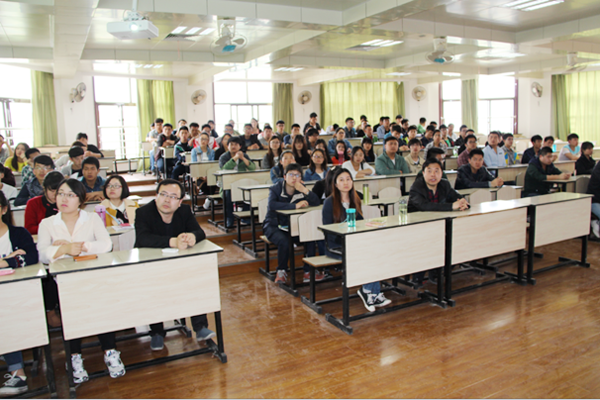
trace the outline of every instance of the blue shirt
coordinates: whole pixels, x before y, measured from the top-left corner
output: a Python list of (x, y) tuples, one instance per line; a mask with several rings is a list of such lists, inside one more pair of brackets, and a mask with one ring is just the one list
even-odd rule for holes
[[(338, 141), (334, 136), (328, 143), (328, 144), (327, 148), (330, 155), (334, 155), (337, 154), (336, 146)], [(347, 139), (343, 139), (343, 140), (346, 145), (347, 149), (352, 149), (352, 145), (351, 144)]]
[(495, 152), (489, 145), (483, 149), (484, 157), (484, 161), (488, 168), (493, 167), (503, 167), (507, 166), (504, 151), (498, 145)]
[(102, 191), (105, 181), (102, 177), (98, 176), (94, 185), (93, 188), (90, 188), (87, 183), (84, 176), (83, 178), (83, 176), (78, 179), (83, 183), (87, 193)]

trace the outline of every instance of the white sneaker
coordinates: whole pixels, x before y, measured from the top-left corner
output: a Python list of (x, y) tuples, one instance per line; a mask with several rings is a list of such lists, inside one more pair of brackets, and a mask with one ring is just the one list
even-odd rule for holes
[(120, 352), (116, 350), (110, 350), (104, 354), (104, 361), (109, 371), (111, 378), (115, 378), (122, 377), (126, 372), (125, 367), (120, 358)]
[(386, 298), (382, 292), (380, 292), (375, 298), (373, 304), (374, 302), (375, 307), (383, 307), (388, 305), (391, 304), (391, 300)]
[(591, 222), (591, 226), (593, 234), (597, 237), (595, 238), (600, 238), (600, 221), (598, 220), (592, 220)]
[(210, 202), (209, 198), (206, 198), (205, 203), (204, 201), (203, 207), (204, 209), (209, 210), (210, 208)]
[(89, 380), (88, 374), (84, 367), (83, 363), (83, 359), (81, 354), (75, 354), (71, 356), (71, 361), (73, 372), (73, 379), (76, 384), (85, 382)]

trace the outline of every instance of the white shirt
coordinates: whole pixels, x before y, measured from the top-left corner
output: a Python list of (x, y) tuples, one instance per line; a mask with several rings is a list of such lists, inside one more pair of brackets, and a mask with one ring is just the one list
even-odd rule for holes
[(13, 252), (13, 249), (12, 244), (10, 241), (9, 233), (8, 228), (6, 232), (1, 238), (0, 236), (0, 258), (3, 258), (7, 256)]
[(488, 145), (483, 149), (485, 166), (490, 167), (503, 167), (507, 166), (507, 162), (506, 162), (504, 150), (498, 146), (496, 147), (496, 151)]
[(62, 156), (55, 161), (55, 167), (57, 168), (61, 168), (71, 162), (68, 154), (66, 154)]
[[(65, 240), (68, 242), (83, 242), (88, 251), (81, 253), (81, 255), (92, 254), (98, 254), (110, 252), (112, 248), (112, 242), (103, 222), (96, 213), (79, 210), (79, 217), (77, 221), (72, 235), (69, 234), (66, 224), (62, 221), (62, 212), (56, 215), (42, 220), (39, 226), (37, 247), (39, 252), (40, 263), (48, 264), (57, 260), (54, 256), (60, 246), (53, 246), (52, 243), (58, 240)], [(67, 256), (63, 254), (62, 258)]]
[(2, 189), (1, 189), (5, 196), (7, 200), (13, 199), (17, 197), (19, 191), (16, 188), (5, 183), (3, 183)]
[(357, 179), (356, 178), (357, 173), (361, 170), (370, 170), (372, 171), (371, 175), (375, 175), (375, 171), (373, 167), (367, 163), (365, 162), (361, 164), (358, 171), (354, 169), (354, 168), (351, 161), (349, 160), (347, 161), (346, 161), (342, 164), (342, 168), (344, 168), (348, 169), (351, 174), (353, 179)]

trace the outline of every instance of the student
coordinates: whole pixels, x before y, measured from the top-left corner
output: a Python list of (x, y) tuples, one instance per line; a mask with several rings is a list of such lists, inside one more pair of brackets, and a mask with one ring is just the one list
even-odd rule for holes
[(558, 160), (561, 161), (577, 161), (581, 154), (581, 149), (578, 143), (579, 139), (578, 135), (574, 133), (569, 134), (567, 138), (568, 144), (561, 149)]
[(502, 136), (504, 144), (502, 148), (505, 154), (506, 164), (509, 166), (516, 164), (516, 159), (517, 155), (513, 147), (514, 138), (512, 134), (508, 133)]
[(34, 177), (33, 172), (33, 162), (34, 158), (41, 154), (38, 148), (31, 148), (24, 153), (27, 159), (27, 165), (24, 166), (21, 172), (22, 176), (22, 183)]
[(34, 174), (34, 178), (22, 183), (22, 187), (15, 201), (14, 205), (17, 206), (25, 205), (29, 199), (43, 194), (43, 187), (42, 185), (44, 178), (48, 172), (54, 170), (54, 164), (51, 158), (46, 155), (39, 155), (34, 160), (34, 166), (33, 170)]
[(456, 184), (456, 189), (479, 188), (501, 187), (504, 183), (501, 177), (495, 178), (483, 165), (483, 159), (484, 157), (482, 149), (473, 149), (469, 154), (469, 164), (461, 166), (458, 170), (458, 174)]
[[(322, 219), (324, 225), (344, 222), (347, 216), (346, 210), (350, 208), (355, 210), (356, 221), (364, 219), (361, 205), (361, 201), (354, 188), (354, 182), (350, 171), (344, 168), (337, 168), (332, 178), (333, 183), (332, 190), (332, 194), (325, 200), (322, 211)], [(376, 307), (384, 307), (392, 302), (385, 297), (381, 290), (379, 282), (373, 282), (362, 286), (358, 291), (358, 295), (361, 299), (366, 309), (370, 312), (374, 312)], [(342, 259), (340, 255), (331, 252), (328, 250), (338, 248), (342, 245), (339, 237), (327, 233), (326, 237), (328, 246), (325, 251), (327, 256), (338, 259)]]
[(194, 122), (193, 122), (189, 124), (190, 134), (190, 139), (192, 142), (194, 148), (198, 145), (198, 140), (200, 133), (200, 127), (198, 123)]
[[(474, 134), (470, 134), (466, 136), (465, 145), (465, 150), (459, 154), (457, 161), (458, 167), (460, 167), (469, 163), (469, 153), (474, 149), (478, 148), (477, 142), (477, 138)], [(484, 166), (486, 166), (485, 161), (484, 162)]]
[(295, 158), (293, 154), (290, 150), (284, 150), (279, 159), (278, 164), (271, 168), (270, 176), (272, 183), (277, 183), (284, 180), (285, 173), (284, 172), (288, 165), (295, 163)]
[(373, 149), (373, 142), (371, 138), (366, 136), (362, 139), (361, 143), (363, 150), (365, 154), (365, 161), (369, 163), (374, 163), (376, 159), (376, 156)]
[(292, 148), (292, 152), (294, 156), (295, 162), (299, 164), (304, 167), (309, 165), (311, 160), (310, 155), (308, 151), (305, 139), (303, 135), (297, 135), (294, 139)]
[[(593, 168), (588, 187), (586, 193), (594, 196), (592, 199), (592, 213), (600, 220), (600, 162)], [(591, 220), (591, 226), (593, 234), (598, 238), (600, 238), (600, 224), (599, 220)]]
[[(176, 144), (178, 140), (177, 136), (173, 134), (173, 126), (168, 123), (163, 125), (163, 133), (158, 136), (157, 143), (157, 148), (154, 155), (155, 159), (155, 165), (156, 173), (159, 174), (164, 170), (165, 161), (162, 155), (162, 150), (161, 152), (160, 147), (172, 147)], [(168, 167), (173, 160), (168, 160), (167, 168)]]
[(134, 225), (136, 209), (140, 206), (135, 201), (127, 199), (129, 197), (130, 193), (127, 182), (119, 175), (110, 175), (107, 179), (103, 188), (103, 192), (105, 199), (101, 203), (106, 209), (106, 213), (111, 215), (113, 218), (106, 216), (106, 226), (116, 226), (124, 224), (129, 224)]
[(592, 171), (596, 165), (596, 161), (592, 158), (593, 150), (593, 143), (585, 141), (581, 146), (581, 156), (577, 161), (575, 165), (577, 175), (587, 175), (592, 174)]
[[(451, 122), (448, 126), (448, 137), (452, 140), (454, 141), (456, 138), (454, 132), (454, 124), (452, 123)], [(452, 146), (456, 146), (455, 142)]]
[(321, 127), (317, 121), (317, 114), (314, 112), (312, 112), (309, 117), (309, 122), (306, 123), (302, 132), (307, 132), (308, 127), (309, 128), (313, 128), (320, 132), (322, 130)]
[(83, 148), (78, 146), (72, 146), (68, 152), (69, 158), (71, 162), (66, 165), (62, 167), (61, 172), (65, 177), (70, 178), (74, 178), (76, 179), (82, 176), (82, 165), (84, 157), (85, 152)]
[[(445, 154), (443, 150), (439, 148), (435, 147), (434, 147), (430, 149), (428, 154), (430, 159), (431, 158), (435, 158), (436, 159), (444, 166), (444, 162)], [(448, 179), (444, 171), (442, 171), (442, 179), (444, 180), (448, 180)], [(417, 174), (417, 178), (424, 175), (423, 174), (422, 168)]]
[(417, 128), (417, 133), (420, 134), (424, 134), (426, 130), (426, 118), (422, 117), (419, 120), (419, 125), (415, 128)]
[(5, 141), (4, 135), (0, 135), (0, 164), (4, 164), (8, 158), (13, 156), (14, 152), (10, 145), (8, 141)]
[[(320, 200), (322, 204), (328, 196), (329, 197), (331, 193), (331, 189), (333, 185), (333, 177), (336, 169), (341, 168), (338, 166), (334, 166), (329, 169), (325, 176), (325, 178), (316, 182), (312, 189), (312, 190), (317, 196)], [(358, 193), (359, 196), (362, 200), (362, 194)], [(324, 252), (322, 253), (319, 254), (324, 254)]]
[(349, 141), (345, 138), (345, 132), (343, 128), (339, 128), (336, 132), (333, 138), (329, 140), (328, 145), (328, 150), (331, 157), (333, 157), (337, 152), (337, 144), (339, 141), (343, 141), (348, 151), (352, 148), (352, 146)]
[(349, 117), (345, 119), (345, 125), (346, 125), (343, 129), (345, 130), (345, 134), (347, 138), (355, 138), (356, 136), (356, 130), (354, 127), (355, 122), (353, 118)]
[(410, 173), (410, 170), (405, 160), (401, 155), (397, 154), (398, 146), (398, 140), (393, 135), (384, 140), (384, 152), (375, 160), (375, 168), (377, 175), (393, 175)]
[(243, 142), (243, 147), (244, 151), (250, 150), (263, 149), (263, 147), (258, 138), (258, 135), (252, 133), (254, 127), (250, 124), (244, 124), (244, 134), (241, 138)]
[(9, 202), (13, 203), (16, 198), (17, 197), (19, 192), (16, 188), (12, 186), (2, 182), (1, 180), (4, 176), (5, 171), (9, 169), (4, 166), (0, 164), (0, 191), (2, 191)]
[(25, 143), (20, 143), (15, 147), (13, 156), (6, 159), (4, 166), (8, 168), (14, 172), (21, 172), (23, 168), (27, 165), (27, 158), (25, 154), (28, 149), (29, 151), (29, 146)]
[(265, 123), (264, 128), (264, 129), (262, 133), (258, 135), (258, 138), (260, 142), (263, 147), (268, 147), (270, 139), (273, 137), (273, 131), (271, 126)]
[(391, 132), (387, 135), (385, 136), (393, 136), (397, 138), (398, 140), (398, 145), (399, 147), (398, 152), (404, 151), (408, 151), (409, 149), (406, 141), (402, 138), (403, 134), (403, 131), (400, 125), (395, 125), (391, 127)]
[(351, 155), (351, 160), (346, 161), (342, 164), (342, 168), (347, 169), (351, 174), (353, 179), (357, 179), (367, 177), (365, 176), (375, 175), (375, 169), (365, 161), (365, 154), (363, 149), (359, 146), (355, 146), (352, 150)]
[(433, 138), (431, 142), (425, 146), (424, 152), (424, 156), (426, 160), (428, 157), (428, 151), (433, 147), (439, 148), (443, 150), (444, 154), (446, 153), (447, 149), (448, 148), (446, 143), (442, 140), (442, 136), (440, 131), (439, 130), (435, 130), (433, 136)]
[(434, 131), (435, 131), (432, 125), (428, 125), (430, 126), (427, 126), (426, 131), (421, 139), (422, 145), (426, 149), (427, 145), (433, 141)]
[(275, 134), (278, 136), (279, 136), (281, 142), (283, 143), (284, 138), (289, 134), (286, 132), (285, 131), (285, 122), (282, 120), (278, 120), (276, 123), (276, 130)]
[(504, 167), (507, 165), (504, 151), (499, 147), (500, 135), (498, 132), (492, 131), (488, 136), (488, 144), (483, 150), (485, 162), (488, 167)]
[[(547, 136), (544, 138), (543, 147), (548, 147), (553, 148), (555, 139), (554, 141), (554, 139), (553, 136)], [(554, 152), (554, 149), (553, 150)]]
[(263, 158), (261, 165), (261, 169), (270, 169), (274, 166), (278, 164), (280, 156), (282, 152), (282, 140), (279, 136), (275, 135), (269, 141), (268, 151)]
[(348, 160), (350, 160), (350, 157), (348, 153), (349, 147), (348, 149), (347, 145), (345, 141), (338, 141), (336, 145), (336, 152), (332, 157), (332, 164), (335, 165), (341, 165)]
[(304, 177), (304, 182), (313, 181), (318, 181), (324, 179), (329, 169), (326, 162), (326, 156), (324, 151), (320, 149), (315, 149), (311, 156), (311, 161), (309, 167), (305, 172)]
[(215, 122), (212, 120), (208, 120), (208, 122), (207, 122), (210, 128), (210, 136), (215, 139), (219, 137), (219, 134), (216, 132), (215, 127)]
[(315, 129), (309, 129), (306, 134), (306, 139), (307, 149), (310, 155), (312, 152), (315, 148), (316, 144), (319, 139), (319, 132)]
[(161, 118), (156, 118), (153, 124), (154, 128), (147, 134), (146, 141), (152, 143), (153, 149), (149, 151), (150, 165), (150, 171), (154, 171), (154, 164), (155, 156), (157, 149), (157, 140), (159, 135), (163, 133), (163, 126), (164, 120)]
[(104, 199), (102, 189), (106, 181), (99, 175), (100, 165), (98, 160), (94, 157), (86, 157), (82, 163), (82, 176), (78, 179), (82, 182), (87, 193), (86, 197), (86, 201), (100, 201)]
[(407, 135), (408, 134), (409, 124), (409, 120), (407, 119), (402, 119), (400, 126), (401, 125), (403, 135)]
[[(78, 180), (70, 178), (63, 181), (60, 185), (57, 192), (57, 202), (59, 213), (40, 222), (38, 237), (38, 248), (40, 261), (45, 264), (49, 264), (68, 255), (72, 257), (89, 254), (100, 254), (109, 252), (112, 248), (112, 242), (103, 222), (96, 213), (83, 210), (86, 199), (86, 191), (83, 184)], [(116, 351), (115, 332), (98, 335), (104, 355), (104, 360), (113, 379), (125, 375), (125, 368), (120, 358), (120, 352)], [(73, 368), (74, 383), (81, 383), (88, 380), (88, 374), (84, 367), (81, 352), (81, 339), (70, 340), (71, 353), (71, 364)]]
[(541, 150), (543, 138), (539, 135), (535, 135), (530, 138), (533, 147), (530, 147), (524, 151), (521, 160), (521, 164), (527, 164), (538, 156), (540, 148)]
[[(214, 161), (216, 156), (216, 151), (209, 147), (210, 138), (208, 134), (203, 131), (199, 136), (199, 145), (191, 150), (191, 154), (192, 162), (199, 162)], [(224, 145), (223, 140), (225, 140), (226, 145), (227, 141), (224, 136), (221, 144), (219, 148)], [(227, 140), (232, 136), (227, 135)]]
[(24, 217), (25, 228), (33, 235), (38, 233), (39, 225), (44, 218), (47, 218), (57, 214), (58, 210), (56, 203), (56, 192), (60, 184), (65, 178), (59, 171), (51, 171), (43, 178), (43, 191), (42, 195), (34, 197), (27, 201)]
[[(27, 230), (21, 227), (14, 227), (10, 205), (3, 193), (0, 193), (0, 209), (2, 215), (0, 221), (0, 268), (7, 268), (5, 267), (17, 268), (38, 263), (38, 253), (33, 239)], [(0, 389), (0, 397), (12, 397), (24, 393), (28, 390), (27, 377), (24, 370), (25, 365), (21, 351), (18, 351), (2, 355), (8, 367), (8, 374), (4, 376), (8, 379)], [(5, 321), (2, 323), (9, 323)]]
[(263, 132), (262, 131), (259, 126), (258, 120), (255, 118), (251, 118), (251, 120), (250, 124), (252, 128), (251, 134), (259, 136), (258, 135)]
[(422, 147), (421, 140), (414, 138), (409, 141), (408, 145), (411, 152), (406, 156), (404, 158), (410, 170), (410, 173), (416, 173), (420, 172), (425, 161), (425, 158), (421, 156), (420, 151)]
[(441, 162), (435, 158), (429, 158), (423, 165), (423, 175), (417, 178), (411, 188), (409, 193), (408, 212), (429, 211), (441, 211), (464, 210), (468, 208), (468, 203), (461, 195), (452, 188), (449, 181), (442, 179), (443, 168)]
[(407, 135), (404, 139), (404, 140), (406, 143), (407, 147), (409, 147), (408, 142), (413, 139), (416, 138), (417, 138), (417, 127), (413, 125), (411, 126), (409, 126), (408, 130)]
[(299, 124), (294, 123), (291, 127), (291, 134), (284, 137), (284, 148), (290, 148), (291, 150), (293, 140), (294, 140), (296, 136), (301, 134), (300, 128)]
[(95, 145), (91, 144), (88, 143), (88, 138), (87, 134), (83, 133), (78, 133), (76, 137), (76, 141), (78, 141), (85, 145), (87, 150), (86, 151), (85, 157), (89, 157), (91, 156), (97, 158), (103, 158), (104, 156), (102, 152)]
[[(375, 135), (373, 135), (373, 129), (370, 124), (366, 124), (364, 128), (364, 130), (360, 131), (358, 131), (357, 135), (359, 136), (357, 137), (366, 137), (372, 140), (373, 144), (374, 143), (378, 142), (379, 138)], [(363, 132), (363, 135), (361, 136), (359, 132)]]
[(178, 180), (180, 176), (190, 171), (189, 166), (185, 162), (185, 153), (193, 151), (194, 149), (190, 140), (190, 136), (188, 128), (185, 125), (179, 128), (178, 134), (179, 136), (179, 141), (175, 145), (174, 151), (175, 165), (172, 172), (172, 179)]
[(441, 138), (444, 143), (446, 143), (447, 147), (452, 147), (454, 146), (454, 142), (452, 138), (449, 136), (448, 135), (448, 128), (445, 126), (447, 125), (442, 124), (440, 127)]
[(531, 161), (529, 164), (526, 172), (523, 193), (523, 197), (535, 196), (539, 195), (548, 194), (553, 184), (545, 182), (547, 180), (558, 180), (569, 179), (571, 175), (570, 173), (563, 172), (556, 168), (552, 162), (553, 158), (553, 153), (551, 147), (542, 147), (537, 158)]
[(377, 128), (376, 133), (378, 139), (380, 140), (384, 140), (387, 133), (388, 134), (389, 133), (391, 129), (390, 124), (390, 119), (388, 116), (384, 116), (380, 118), (380, 126)]
[[(269, 241), (276, 245), (278, 249), (278, 264), (275, 283), (285, 283), (287, 279), (287, 275), (288, 263), (290, 255), (290, 243), (287, 235), (279, 229), (279, 226), (285, 226), (289, 224), (288, 218), (278, 215), (275, 210), (289, 210), (303, 208), (311, 206), (316, 206), (320, 204), (319, 199), (315, 193), (307, 189), (302, 182), (302, 168), (299, 164), (291, 163), (285, 169), (284, 179), (279, 181), (269, 188), (268, 205), (267, 214), (263, 223), (263, 230)], [(315, 254), (314, 243), (305, 243), (306, 253), (310, 256)], [(310, 279), (310, 268), (306, 263), (304, 266), (304, 280)], [(325, 275), (320, 272), (316, 272), (315, 280), (319, 281), (325, 279)]]
[(221, 137), (221, 141), (218, 148), (214, 151), (214, 160), (219, 160), (221, 156), (222, 155), (228, 151), (228, 142), (232, 135), (227, 133)]
[[(171, 179), (166, 179), (159, 183), (156, 192), (156, 198), (136, 211), (135, 224), (136, 237), (135, 248), (174, 248), (182, 250), (192, 247), (206, 238), (205, 233), (199, 225), (189, 206), (182, 204), (185, 193), (183, 185), (179, 182)], [(215, 333), (208, 328), (208, 321), (206, 315), (191, 316), (192, 327), (196, 333), (196, 341), (204, 341), (215, 337)], [(151, 350), (158, 351), (163, 349), (165, 333), (163, 323), (150, 324), (151, 344)]]
[[(70, 159), (68, 152), (56, 160), (55, 161), (55, 168), (60, 171), (63, 167), (67, 165), (71, 162)], [(71, 147), (81, 147), (84, 151), (84, 158), (87, 158), (86, 154), (92, 154), (87, 149), (86, 145), (79, 141), (74, 141), (71, 145)]]
[(459, 136), (455, 141), (454, 145), (455, 147), (459, 147), (459, 156), (462, 151), (461, 152), (461, 148), (465, 146), (466, 140), (466, 138), (468, 134), (468, 130), (466, 125), (461, 125), (460, 129), (459, 130)]
[(320, 149), (324, 151), (326, 155), (327, 164), (329, 165), (332, 164), (332, 160), (329, 154), (328, 147), (328, 146), (324, 139), (318, 139), (315, 145), (315, 149)]

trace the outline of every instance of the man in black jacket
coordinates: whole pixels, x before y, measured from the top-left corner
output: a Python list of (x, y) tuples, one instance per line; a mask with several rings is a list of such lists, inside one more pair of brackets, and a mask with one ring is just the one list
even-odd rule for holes
[(593, 143), (586, 141), (581, 146), (581, 155), (576, 162), (575, 166), (577, 175), (590, 175), (596, 164), (596, 161), (592, 158), (593, 150)]
[[(154, 248), (176, 248), (182, 250), (193, 247), (197, 243), (205, 239), (206, 235), (198, 223), (189, 206), (181, 204), (185, 194), (183, 186), (180, 182), (170, 179), (165, 179), (158, 184), (157, 191), (157, 198), (136, 211), (135, 227), (136, 233), (135, 248), (147, 247)], [(197, 341), (206, 340), (214, 337), (215, 333), (208, 329), (208, 321), (206, 315), (191, 316), (192, 326), (196, 333)], [(151, 350), (160, 350), (164, 349), (164, 339), (165, 333), (163, 323), (150, 324), (151, 332)]]
[(503, 178), (495, 178), (483, 165), (483, 161), (484, 155), (481, 149), (475, 148), (469, 154), (469, 164), (466, 164), (458, 168), (458, 175), (456, 183), (456, 189), (478, 188), (501, 187), (504, 183)]

